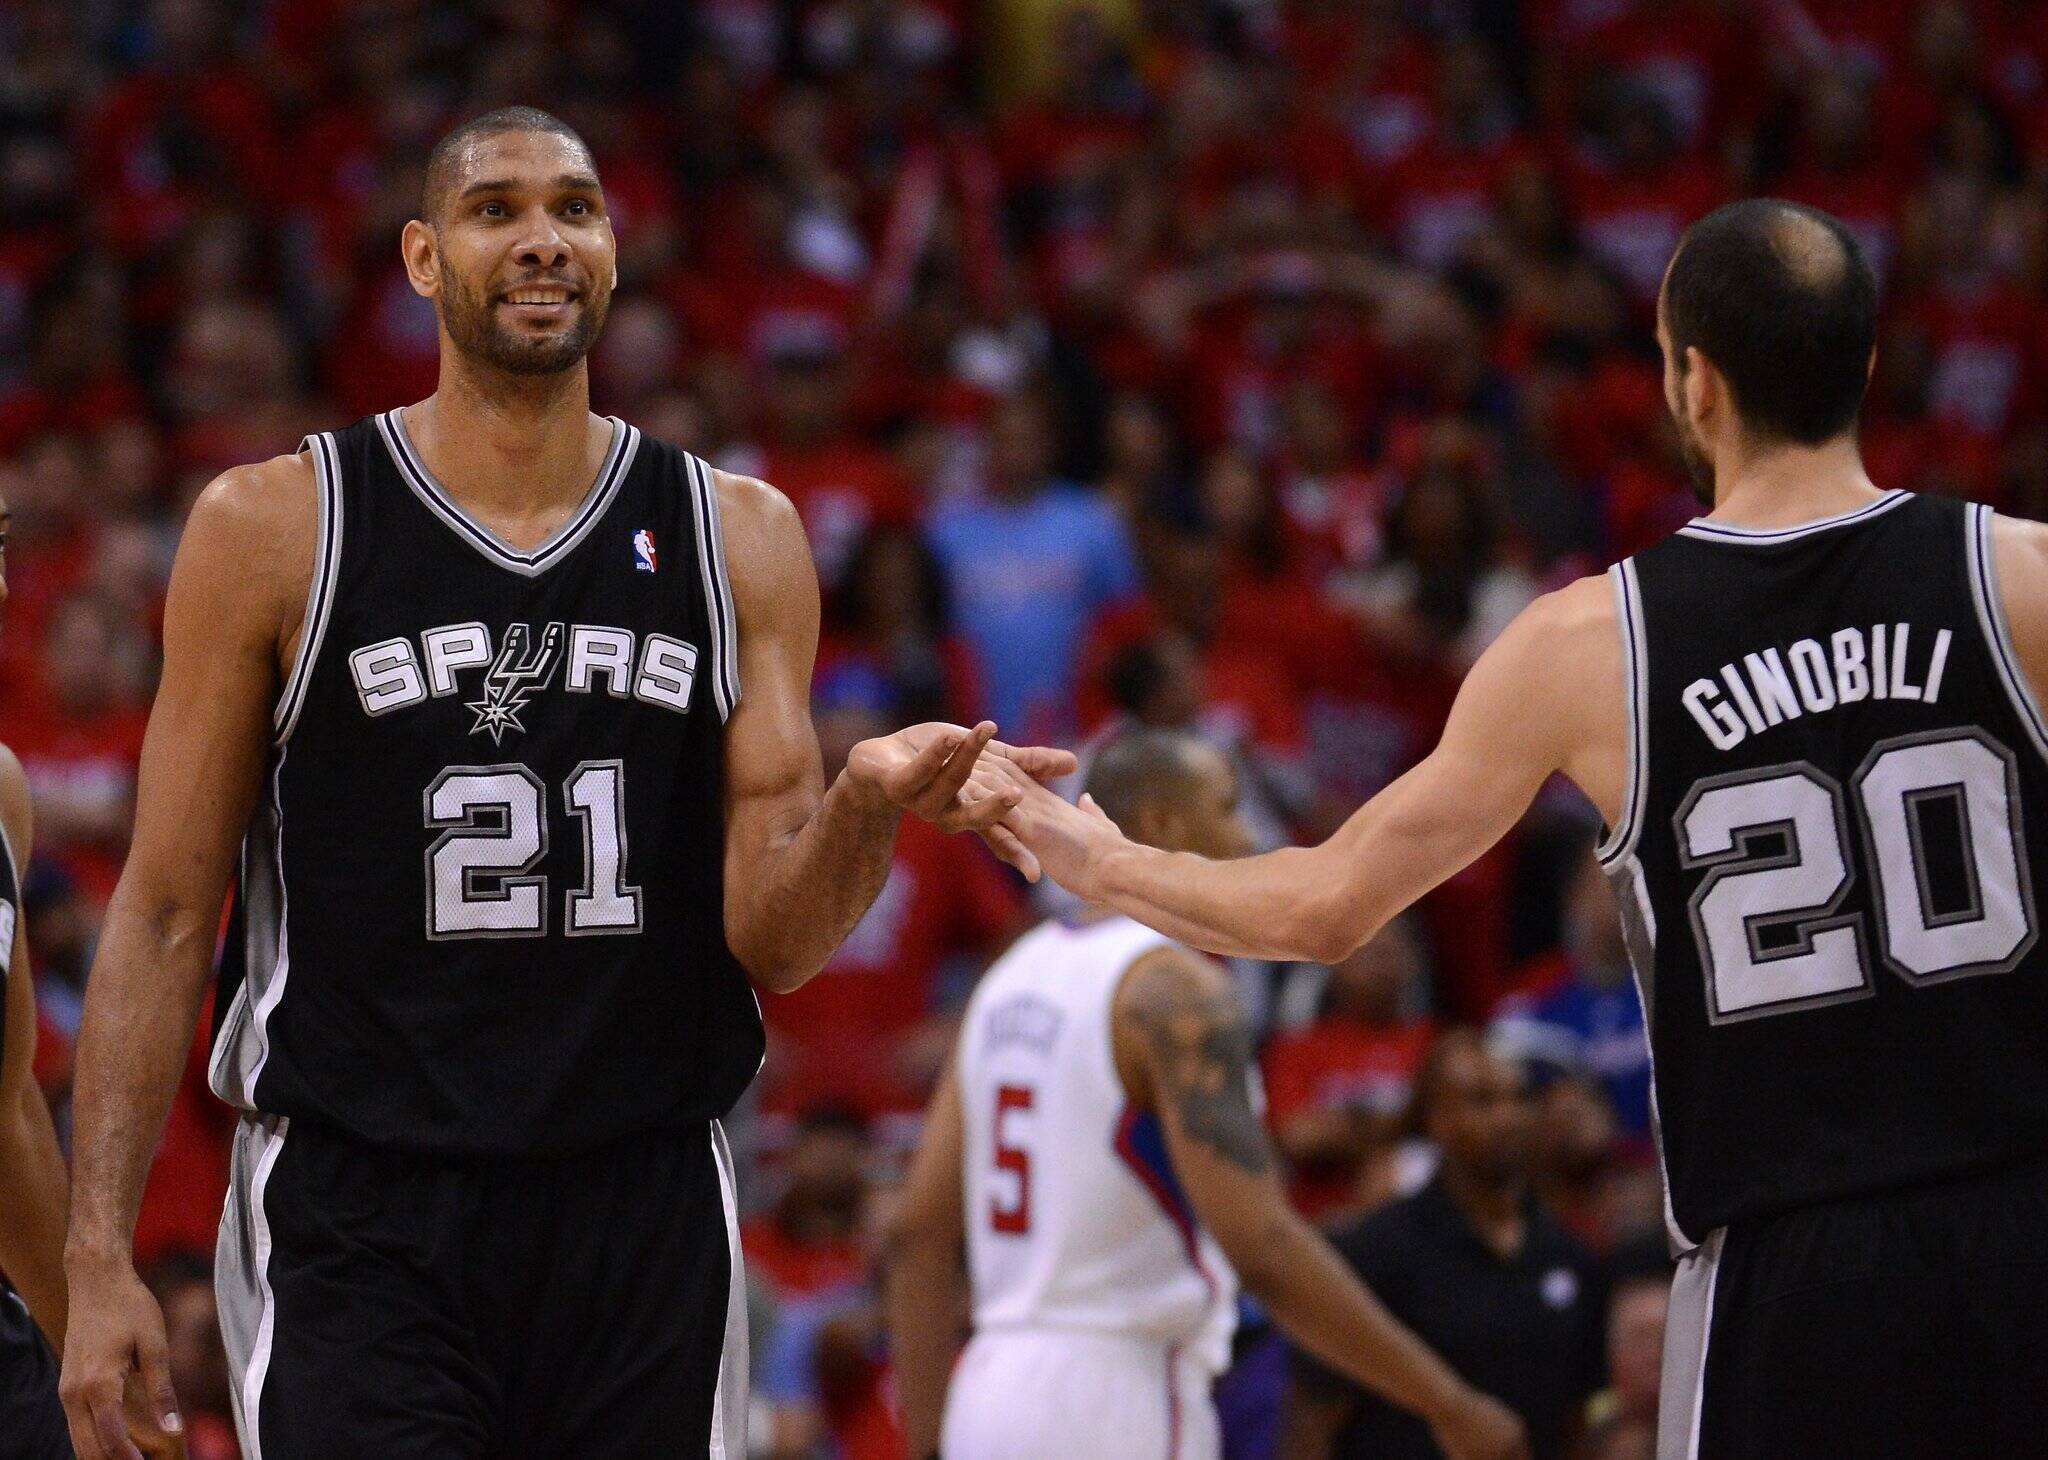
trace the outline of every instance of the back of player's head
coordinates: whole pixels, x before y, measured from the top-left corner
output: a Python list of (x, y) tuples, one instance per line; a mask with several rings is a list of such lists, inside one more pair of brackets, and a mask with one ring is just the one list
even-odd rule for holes
[(1193, 752), (1200, 743), (1182, 732), (1142, 727), (1122, 732), (1097, 752), (1089, 768), (1085, 788), (1104, 812), (1132, 839), (1145, 840), (1146, 828), (1158, 820), (1156, 813), (1173, 810), (1193, 797), (1201, 774)]
[(576, 129), (552, 114), (531, 106), (516, 105), (498, 108), (461, 123), (438, 140), (429, 155), (424, 174), (420, 218), (437, 225), (458, 180), (466, 148), (478, 141), (512, 132), (539, 132), (559, 136), (573, 143), (589, 159), (592, 152)]
[(1748, 199), (1721, 207), (1695, 223), (1682, 238), (1665, 280), (1661, 308), (1674, 360), (1682, 371), (1687, 347), (1696, 347), (1726, 378), (1745, 427), (1761, 438), (1815, 446), (1852, 428), (1862, 401), (1877, 326), (1876, 280), (1853, 237), (1837, 219), (1816, 209), (1775, 199)]

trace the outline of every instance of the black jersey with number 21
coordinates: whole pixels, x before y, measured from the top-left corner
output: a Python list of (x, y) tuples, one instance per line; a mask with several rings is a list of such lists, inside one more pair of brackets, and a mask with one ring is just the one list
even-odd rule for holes
[(1653, 1097), (1673, 1241), (1689, 1249), (1714, 1229), (1747, 1216), (1951, 1178), (2048, 1151), (2048, 953), (2041, 940), (2048, 839), (2048, 735), (2013, 653), (1994, 583), (1989, 509), (1894, 491), (1857, 512), (1787, 530), (1758, 532), (1700, 520), (1612, 570), (1627, 652), (1632, 748), (1626, 812), (1602, 846), (1645, 995), (1653, 1059)]
[(723, 937), (723, 723), (737, 702), (736, 630), (711, 476), (702, 462), (617, 420), (604, 466), (579, 509), (538, 548), (516, 552), (464, 512), (421, 461), (397, 411), (308, 439), (319, 485), (320, 548), (296, 664), (279, 703), (269, 769), (244, 849), (210, 1078), (219, 1095), (245, 1109), (321, 1123), (382, 1146), (440, 1153), (555, 1155), (723, 1114), (759, 1066), (763, 1037), (752, 991)]

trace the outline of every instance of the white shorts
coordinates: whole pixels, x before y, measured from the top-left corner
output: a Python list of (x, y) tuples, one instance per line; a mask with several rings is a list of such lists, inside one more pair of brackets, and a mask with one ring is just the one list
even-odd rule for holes
[(955, 1368), (948, 1392), (940, 1450), (947, 1460), (1216, 1460), (1221, 1452), (1219, 1424), (1211, 1396), (1213, 1375), (1179, 1351), (1147, 1340), (1073, 1330), (1009, 1329), (975, 1334)]

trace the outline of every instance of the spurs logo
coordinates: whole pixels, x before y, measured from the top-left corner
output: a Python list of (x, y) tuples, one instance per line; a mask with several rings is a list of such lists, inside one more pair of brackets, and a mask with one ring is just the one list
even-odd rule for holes
[(560, 657), (565, 628), (559, 621), (545, 625), (538, 644), (533, 644), (530, 626), (520, 622), (508, 626), (501, 646), (484, 683), (482, 700), (464, 703), (477, 717), (470, 733), (489, 732), (497, 745), (508, 730), (524, 733), (525, 727), (518, 717), (531, 695), (545, 687)]
[(474, 621), (433, 627), (418, 635), (366, 644), (348, 654), (348, 665), (364, 713), (376, 717), (471, 691), (461, 677), (470, 671), (483, 673), (480, 700), (452, 700), (475, 714), (469, 734), (489, 732), (497, 743), (507, 731), (526, 732), (520, 715), (537, 694), (558, 685), (561, 693), (627, 699), (681, 713), (689, 712), (699, 656), (695, 645), (666, 634), (587, 624), (508, 624), (500, 640), (485, 623)]

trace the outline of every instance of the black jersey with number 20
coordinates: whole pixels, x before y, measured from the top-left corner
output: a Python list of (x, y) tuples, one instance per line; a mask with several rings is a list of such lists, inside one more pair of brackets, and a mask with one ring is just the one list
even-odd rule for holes
[(295, 667), (280, 699), (268, 774), (244, 849), (210, 1074), (216, 1093), (244, 1109), (318, 1122), (378, 1145), (436, 1153), (562, 1154), (723, 1114), (759, 1066), (763, 1035), (753, 994), (723, 935), (723, 724), (737, 701), (736, 626), (724, 565), (714, 484), (704, 463), (617, 420), (604, 467), (576, 512), (538, 548), (517, 552), (470, 517), (428, 471), (395, 411), (308, 440), (319, 488), (319, 552)]
[(2048, 735), (2013, 653), (1995, 586), (1988, 509), (1895, 491), (1858, 511), (1791, 530), (1753, 532), (1702, 519), (1612, 570), (1626, 644), (1631, 725), (1626, 813), (1602, 846), (1644, 992), (1653, 1056), (1653, 1098), (1674, 1243), (1689, 1249), (1715, 1228), (1754, 1215), (1951, 1178), (2048, 1152), (2048, 953), (2041, 940), (2048, 839)]

